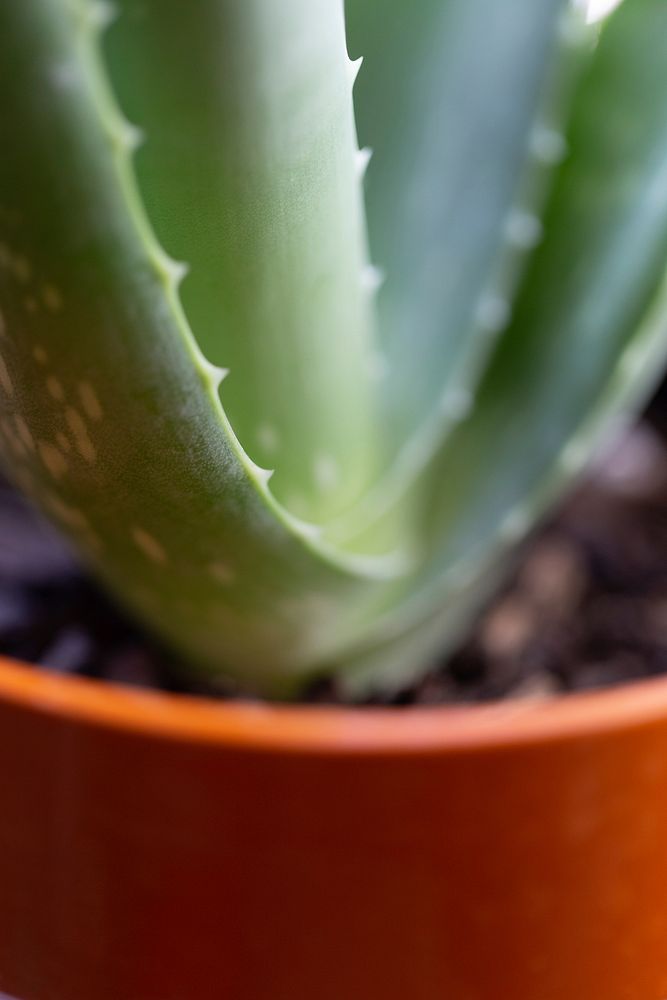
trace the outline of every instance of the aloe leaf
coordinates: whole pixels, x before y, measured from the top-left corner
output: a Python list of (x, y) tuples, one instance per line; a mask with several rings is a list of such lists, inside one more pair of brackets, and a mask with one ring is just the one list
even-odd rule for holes
[[(471, 543), (481, 538), (477, 513), (472, 511), (470, 497), (477, 498), (474, 506), (497, 515), (531, 494), (533, 486), (551, 469), (554, 455), (566, 471), (579, 471), (591, 451), (585, 426), (613, 381), (631, 391), (643, 373), (660, 377), (660, 351), (667, 351), (667, 339), (659, 336), (663, 313), (651, 314), (655, 302), (662, 303), (667, 261), (667, 66), (660, 42), (667, 27), (667, 8), (657, 0), (636, 0), (621, 7), (603, 29), (594, 61), (578, 93), (568, 139), (571, 152), (560, 174), (545, 220), (545, 239), (527, 272), (511, 325), (486, 376), (475, 414), (461, 430), (459, 441), (443, 451), (434, 477), (447, 470), (448, 484), (432, 495), (433, 530), (444, 537), (447, 550), (471, 552)], [(492, 475), (494, 491), (474, 490), (473, 481)], [(471, 453), (485, 457), (483, 463), (470, 463)], [(476, 524), (469, 534), (463, 524)]]
[[(0, 45), (2, 156), (0, 161), (3, 337), (0, 376), (3, 445), (15, 479), (78, 542), (103, 577), (126, 602), (195, 660), (215, 671), (239, 672), (250, 685), (282, 686), (344, 640), (350, 621), (361, 618), (369, 576), (386, 572), (382, 566), (346, 563), (320, 545), (317, 526), (301, 522), (278, 504), (268, 486), (269, 473), (247, 456), (221, 407), (218, 390), (223, 373), (205, 357), (189, 328), (177, 293), (184, 269), (155, 240), (133, 177), (132, 158), (138, 134), (116, 108), (100, 58), (99, 41), (108, 9), (96, 4), (29, 0), (3, 7)], [(340, 67), (340, 108), (331, 109), (336, 123), (344, 122), (350, 162), (355, 160), (349, 116), (352, 83), (342, 33), (326, 35)], [(304, 216), (311, 198), (319, 209), (318, 190), (307, 189), (300, 200)], [(344, 212), (354, 209), (354, 197), (341, 182)], [(329, 199), (331, 177), (322, 180)]]
[(514, 281), (513, 266), (539, 241), (541, 201), (548, 176), (563, 154), (561, 121), (567, 109), (570, 78), (586, 39), (581, 19), (565, 0), (507, 0), (499, 5), (480, 0), (422, 0), (410, 6), (393, 0), (347, 0), (350, 52), (364, 58), (355, 88), (355, 108), (361, 144), (374, 151), (367, 171), (366, 194), (372, 257), (387, 277), (378, 297), (381, 334), (386, 355), (385, 399), (401, 427), (416, 430), (436, 404), (456, 415), (468, 409), (474, 389), (474, 357), (502, 330), (509, 316)]
[[(399, 683), (457, 636), (502, 571), (505, 553), (581, 468), (614, 416), (636, 405), (664, 360), (667, 240), (667, 73), (661, 51), (667, 16), (662, 0), (632, 0), (610, 19), (579, 83), (576, 79), (589, 35), (565, 33), (559, 0), (421, 3), (408, 15), (402, 5), (350, 0), (351, 48), (364, 44), (367, 64), (355, 93), (361, 138), (376, 145), (368, 177), (369, 265), (361, 191), (366, 154), (358, 151), (352, 109), (353, 78), (339, 0), (200, 0), (121, 0), (114, 23), (107, 5), (83, 0), (26, 0), (0, 9), (0, 449), (15, 481), (75, 539), (99, 574), (131, 608), (204, 670), (238, 677), (246, 687), (284, 695), (318, 672), (342, 672), (351, 690)], [(508, 324), (483, 322), (489, 294), (505, 297)], [(376, 337), (381, 337), (390, 369), (378, 380)], [(405, 468), (400, 457), (415, 439), (420, 460)], [(389, 274), (375, 309), (377, 263)], [(563, 121), (570, 155), (558, 166)], [(398, 488), (385, 493), (387, 469)]]
[(185, 313), (206, 357), (231, 371), (224, 387), (224, 406), (239, 438), (257, 463), (276, 469), (271, 489), (295, 514), (320, 521), (348, 506), (368, 485), (375, 472), (378, 429), (367, 362), (374, 349), (372, 290), (369, 286), (362, 194), (363, 157), (358, 154), (351, 98), (355, 69), (346, 56), (342, 6), (329, 0), (243, 0), (199, 0), (195, 8), (181, 0), (119, 0), (116, 16), (104, 38), (105, 67), (126, 117), (141, 128), (144, 138), (133, 159), (142, 200), (162, 248), (190, 268), (179, 289)]
[(545, 237), (525, 274), (511, 325), (503, 337), (479, 391), (474, 411), (445, 445), (420, 486), (426, 558), (420, 572), (396, 592), (387, 614), (376, 623), (376, 647), (371, 637), (350, 672), (350, 688), (358, 691), (371, 681), (380, 660), (395, 682), (410, 674), (411, 663), (442, 648), (443, 633), (454, 643), (502, 570), (502, 558), (582, 470), (596, 449), (640, 405), (663, 371), (667, 355), (667, 71), (662, 41), (667, 35), (667, 7), (659, 0), (634, 0), (623, 5), (605, 22), (594, 57), (577, 91), (567, 138), (569, 154), (561, 169), (544, 218)]
[[(366, 185), (372, 256), (387, 277), (378, 294), (383, 399), (393, 447), (382, 475), (351, 518), (342, 518), (330, 528), (330, 538), (352, 545), (385, 546), (397, 507), (407, 510), (406, 493), (453, 427), (469, 413), (488, 359), (511, 316), (513, 299), (525, 266), (542, 235), (541, 211), (556, 169), (566, 150), (562, 132), (575, 82), (590, 53), (595, 33), (586, 28), (581, 13), (564, 0), (516, 0), (492, 6), (482, 0), (450, 0), (446, 4), (423, 2), (415, 6), (347, 1), (351, 51), (367, 52), (355, 86), (355, 106), (362, 143), (373, 150)], [(383, 32), (375, 30), (382, 18)]]

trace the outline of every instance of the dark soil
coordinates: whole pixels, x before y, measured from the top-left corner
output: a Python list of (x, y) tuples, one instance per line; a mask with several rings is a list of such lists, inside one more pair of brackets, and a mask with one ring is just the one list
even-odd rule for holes
[[(525, 545), (510, 583), (481, 617), (473, 634), (456, 655), (416, 685), (391, 700), (397, 704), (479, 701), (507, 697), (541, 697), (667, 673), (667, 449), (654, 431), (642, 424), (599, 466), (552, 520)], [(85, 575), (62, 542), (9, 487), (0, 483), (0, 653), (24, 659), (52, 670), (83, 674), (119, 682), (185, 691), (180, 664), (119, 612)], [(311, 691), (311, 701), (337, 701), (335, 686), (327, 683)], [(202, 694), (230, 694), (217, 686), (198, 684), (188, 689)]]

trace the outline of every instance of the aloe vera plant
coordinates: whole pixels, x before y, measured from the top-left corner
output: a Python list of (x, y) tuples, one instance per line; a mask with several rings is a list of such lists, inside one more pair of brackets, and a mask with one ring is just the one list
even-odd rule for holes
[(586, 25), (586, 10), (564, 0), (348, 0), (216, 0), (20, 0), (0, 8), (0, 378), (2, 454), (12, 479), (72, 538), (107, 586), (199, 668), (269, 694), (291, 694), (312, 676), (334, 672), (351, 693), (403, 683), (459, 638), (501, 572), (507, 553), (584, 465), (605, 434), (645, 398), (667, 355), (667, 6), (663, 0), (628, 0), (601, 25)]

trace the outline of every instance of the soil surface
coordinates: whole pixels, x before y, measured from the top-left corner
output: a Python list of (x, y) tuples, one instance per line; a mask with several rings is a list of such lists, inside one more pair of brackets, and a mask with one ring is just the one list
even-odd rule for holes
[[(667, 448), (654, 429), (643, 423), (625, 438), (592, 472), (559, 513), (524, 545), (508, 585), (483, 614), (469, 640), (449, 661), (436, 667), (424, 680), (390, 700), (395, 704), (482, 701), (506, 697), (546, 697), (568, 691), (599, 687), (667, 672)], [(0, 481), (0, 653), (27, 660), (51, 670), (78, 673), (123, 683), (231, 697), (220, 685), (183, 684), (183, 666), (117, 609), (90, 581), (59, 537), (5, 484)], [(339, 701), (334, 684), (320, 684), (310, 692), (310, 701)]]

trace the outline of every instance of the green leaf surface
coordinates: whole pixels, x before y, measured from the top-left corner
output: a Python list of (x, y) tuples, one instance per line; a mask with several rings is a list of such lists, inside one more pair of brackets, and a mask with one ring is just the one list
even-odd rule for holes
[[(179, 268), (154, 239), (135, 185), (131, 163), (135, 133), (115, 107), (99, 58), (98, 39), (106, 8), (88, 4), (30, 0), (3, 8), (0, 42), (2, 157), (0, 161), (3, 338), (0, 377), (3, 446), (16, 481), (76, 539), (108, 584), (133, 608), (196, 661), (214, 670), (241, 673), (245, 683), (279, 687), (342, 644), (351, 622), (362, 619), (369, 574), (385, 572), (382, 567), (341, 564), (319, 544), (317, 527), (299, 522), (277, 504), (267, 486), (267, 476), (243, 451), (217, 399), (221, 373), (205, 358), (189, 330), (178, 299)], [(347, 54), (335, 38), (341, 65), (348, 66)]]
[[(366, 185), (372, 256), (387, 276), (378, 296), (379, 328), (382, 340), (382, 384), (385, 415), (391, 429), (392, 449), (376, 485), (349, 517), (339, 519), (329, 530), (335, 542), (383, 548), (396, 524), (404, 532), (410, 515), (409, 490), (449, 433), (473, 408), (480, 378), (511, 316), (514, 296), (531, 253), (543, 238), (542, 209), (556, 169), (566, 152), (563, 128), (575, 83), (591, 51), (594, 34), (566, 0), (515, 0), (491, 6), (483, 0), (451, 0), (444, 4), (422, 1), (417, 7), (348, 0), (350, 44), (353, 51), (367, 52), (354, 92), (361, 141), (373, 149)], [(381, 18), (384, 30), (374, 31)]]
[(400, 430), (414, 434), (436, 406), (455, 419), (472, 405), (477, 366), (508, 319), (517, 267), (539, 239), (541, 203), (548, 176), (563, 154), (561, 122), (567, 109), (570, 78), (586, 40), (581, 21), (564, 0), (447, 0), (423, 0), (409, 5), (396, 0), (347, 0), (349, 48), (364, 59), (355, 88), (355, 108), (361, 144), (373, 150), (367, 174), (367, 207), (373, 260), (387, 275), (378, 299), (381, 335), (386, 356), (385, 401)]
[[(338, 0), (200, 0), (121, 0), (113, 25), (107, 5), (83, 0), (23, 0), (0, 8), (0, 449), (12, 477), (78, 544), (95, 570), (128, 606), (200, 667), (270, 694), (287, 694), (316, 673), (339, 671), (352, 691), (400, 684), (458, 636), (502, 573), (506, 553), (582, 467), (615, 418), (637, 405), (665, 364), (667, 322), (667, 7), (662, 0), (629, 0), (608, 21), (580, 79), (587, 42), (559, 0), (455, 1), (406, 4), (348, 0), (350, 51), (366, 58), (355, 92), (360, 136), (375, 147), (367, 182), (370, 258), (388, 271), (376, 308), (387, 371), (381, 376), (361, 194), (362, 172), (352, 113), (352, 76)], [(494, 295), (508, 306), (502, 322), (488, 323)], [(415, 461), (401, 458), (416, 440)]]
[(634, 0), (623, 5), (605, 24), (592, 62), (577, 91), (567, 139), (570, 152), (560, 171), (544, 220), (545, 236), (525, 275), (509, 329), (501, 340), (480, 389), (474, 411), (448, 440), (417, 489), (422, 499), (424, 562), (406, 586), (399, 584), (386, 617), (377, 619), (376, 637), (386, 634), (383, 647), (375, 647), (368, 636), (366, 669), (351, 670), (351, 687), (363, 686), (384, 655), (385, 670), (397, 677), (411, 673), (412, 647), (423, 657), (442, 647), (442, 634), (456, 642), (473, 609), (489, 592), (488, 578), (497, 573), (503, 556), (552, 504), (618, 424), (640, 405), (663, 371), (667, 357), (667, 70), (663, 41), (667, 34), (667, 6), (659, 0)]
[(194, 6), (180, 0), (119, 0), (116, 17), (104, 37), (105, 67), (126, 117), (141, 128), (143, 139), (135, 154), (134, 165), (144, 207), (163, 249), (189, 267), (179, 293), (194, 335), (207, 358), (230, 370), (223, 391), (224, 406), (239, 438), (255, 462), (275, 470), (271, 489), (298, 515), (318, 522), (345, 508), (367, 489), (376, 467), (379, 430), (375, 402), (377, 391), (369, 376), (368, 359), (373, 353), (373, 299), (364, 282), (367, 267), (361, 177), (351, 98), (354, 70), (347, 57), (342, 6), (329, 0), (200, 0)]

